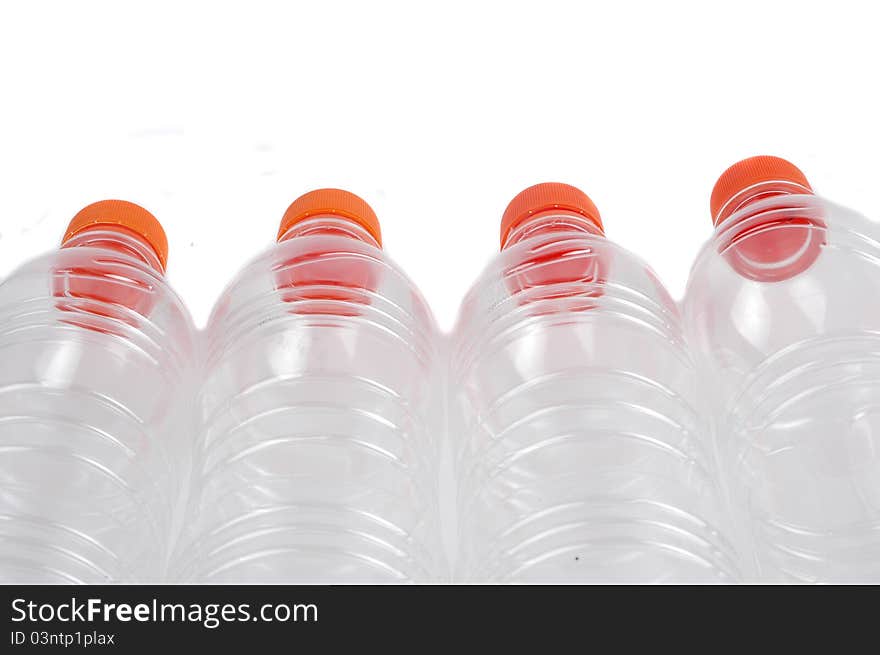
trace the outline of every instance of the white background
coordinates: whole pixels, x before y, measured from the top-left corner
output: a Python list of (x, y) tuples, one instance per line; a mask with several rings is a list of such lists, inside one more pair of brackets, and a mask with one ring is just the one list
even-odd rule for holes
[(460, 298), (498, 247), (498, 218), (512, 196), (527, 185), (550, 180), (570, 182), (586, 191), (602, 211), (608, 236), (647, 259), (676, 297), (682, 293), (691, 261), (711, 230), (707, 197), (718, 174), (737, 159), (757, 153), (788, 157), (803, 169), (819, 193), (875, 217), (880, 216), (880, 129), (880, 40), (874, 3), (836, 2), (452, 2), (182, 3), (4, 2), (0, 7), (0, 277), (25, 260), (57, 245), (69, 218), (85, 203), (118, 196), (143, 204), (164, 223), (170, 240), (169, 276), (201, 326), (223, 287), (242, 264), (272, 242), (283, 210), (297, 195), (317, 186), (342, 186), (367, 198), (382, 221), (386, 250), (405, 268), (426, 295), (444, 328), (451, 328)]

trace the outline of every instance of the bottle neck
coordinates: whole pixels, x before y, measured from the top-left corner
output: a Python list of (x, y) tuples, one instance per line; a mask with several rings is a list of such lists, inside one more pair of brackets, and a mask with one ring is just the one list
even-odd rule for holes
[(529, 217), (521, 222), (508, 233), (502, 246), (503, 250), (529, 238), (547, 234), (569, 232), (582, 232), (593, 236), (604, 237), (604, 231), (590, 219), (576, 212), (567, 211), (554, 209), (546, 212), (542, 212)]
[[(718, 251), (733, 269), (744, 278), (761, 283), (770, 283), (786, 281), (809, 269), (820, 256), (827, 239), (827, 231), (820, 207), (809, 199), (814, 195), (808, 187), (789, 181), (769, 181), (756, 184), (739, 192), (720, 208), (715, 219), (715, 241)], [(760, 201), (774, 199), (767, 204)]]
[(798, 183), (786, 180), (764, 181), (746, 188), (731, 197), (721, 208), (713, 219), (716, 227), (739, 210), (758, 201), (773, 197), (791, 195), (813, 195), (811, 189)]
[(103, 249), (116, 254), (121, 253), (141, 261), (159, 273), (164, 275), (164, 269), (160, 260), (152, 246), (138, 234), (122, 226), (108, 225), (101, 224), (82, 230), (62, 244), (62, 248), (85, 247)]
[(293, 225), (278, 238), (279, 243), (296, 237), (320, 235), (342, 236), (358, 240), (378, 248), (380, 247), (376, 239), (363, 227), (353, 220), (335, 215), (317, 215), (298, 222)]

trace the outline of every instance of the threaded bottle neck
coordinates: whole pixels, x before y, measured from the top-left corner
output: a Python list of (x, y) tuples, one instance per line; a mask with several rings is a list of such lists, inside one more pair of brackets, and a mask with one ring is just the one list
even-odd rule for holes
[(529, 217), (521, 222), (508, 233), (502, 245), (502, 251), (526, 239), (536, 236), (555, 233), (570, 232), (581, 232), (594, 236), (605, 237), (602, 229), (594, 222), (578, 212), (555, 209), (539, 213)]
[(718, 226), (735, 213), (749, 205), (768, 198), (779, 196), (813, 194), (812, 190), (808, 187), (789, 180), (769, 180), (759, 182), (744, 189), (735, 194), (721, 207), (713, 218), (714, 226)]
[(295, 223), (278, 238), (279, 243), (296, 237), (322, 235), (342, 236), (361, 241), (375, 247), (380, 248), (379, 244), (372, 234), (355, 221), (341, 216), (329, 215), (316, 215)]
[(99, 224), (80, 231), (69, 238), (62, 244), (62, 248), (85, 247), (102, 249), (115, 254), (124, 254), (132, 257), (142, 262), (160, 274), (164, 274), (164, 267), (152, 245), (140, 235), (123, 226)]

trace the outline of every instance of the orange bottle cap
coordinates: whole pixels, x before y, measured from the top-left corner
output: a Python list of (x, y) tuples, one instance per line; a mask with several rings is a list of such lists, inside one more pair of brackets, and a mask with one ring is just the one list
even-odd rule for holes
[(564, 183), (542, 183), (530, 187), (519, 193), (508, 205), (502, 217), (500, 234), (502, 249), (511, 231), (520, 225), (530, 217), (555, 211), (576, 213), (585, 217), (603, 233), (604, 229), (598, 209), (589, 197), (578, 188)]
[(738, 194), (748, 188), (764, 182), (787, 182), (803, 187), (805, 193), (811, 193), (812, 190), (803, 172), (787, 160), (772, 156), (756, 156), (748, 158), (736, 163), (730, 167), (720, 176), (713, 189), (710, 199), (710, 205), (713, 221), (717, 224), (726, 204)]
[(336, 189), (318, 189), (307, 193), (296, 199), (287, 209), (281, 221), (277, 238), (281, 239), (286, 232), (296, 224), (314, 216), (336, 216), (348, 219), (356, 223), (367, 231), (376, 241), (381, 248), (382, 243), (381, 232), (379, 221), (375, 213), (368, 203), (358, 196), (347, 191)]
[(127, 229), (139, 236), (154, 250), (164, 272), (166, 267), (168, 254), (168, 243), (166, 235), (160, 223), (150, 212), (136, 204), (121, 200), (105, 200), (88, 205), (77, 213), (71, 221), (63, 238), (62, 245), (83, 231), (96, 227), (105, 226)]

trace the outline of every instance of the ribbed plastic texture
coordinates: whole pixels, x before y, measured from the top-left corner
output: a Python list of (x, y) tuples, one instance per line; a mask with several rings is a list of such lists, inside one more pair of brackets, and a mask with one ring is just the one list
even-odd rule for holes
[[(880, 302), (880, 248), (878, 227), (858, 215), (810, 195), (781, 195), (748, 204), (722, 222), (694, 264), (684, 304), (687, 331), (699, 358), (704, 388), (711, 392), (718, 425), (717, 451), (748, 558), (748, 575), (764, 581), (839, 582), (880, 582)], [(741, 267), (741, 253), (763, 253), (760, 267)], [(773, 263), (767, 253), (782, 252), (787, 261)]]
[(712, 473), (709, 443), (698, 407), (695, 371), (683, 340), (677, 307), (648, 267), (604, 238), (574, 229), (564, 230), (571, 217), (547, 218), (551, 229), (536, 231), (499, 254), (466, 297), (453, 335), (450, 384), (457, 470), (460, 547), (457, 572), (463, 580), (503, 582), (724, 582), (738, 579), (737, 559), (728, 540), (718, 490)]
[[(317, 230), (283, 241), (247, 266), (223, 294), (206, 329), (206, 373), (200, 403), (203, 428), (199, 439), (189, 523), (193, 527), (178, 561), (181, 579), (209, 582), (308, 583), (406, 582), (437, 579), (443, 569), (439, 546), (437, 482), (438, 415), (443, 409), (442, 385), (438, 380), (438, 338), (432, 315), (410, 281), (376, 247), (358, 238), (323, 234)], [(364, 282), (361, 287), (341, 288), (346, 280)]]
[(193, 389), (195, 350), (193, 326), (182, 304), (156, 269), (158, 263), (136, 236), (94, 228), (70, 238), (68, 246), (26, 264), (0, 284), (0, 576), (0, 582), (53, 583), (151, 582), (163, 580), (178, 510), (182, 477), (188, 469), (187, 448), (192, 432), (187, 394)]

